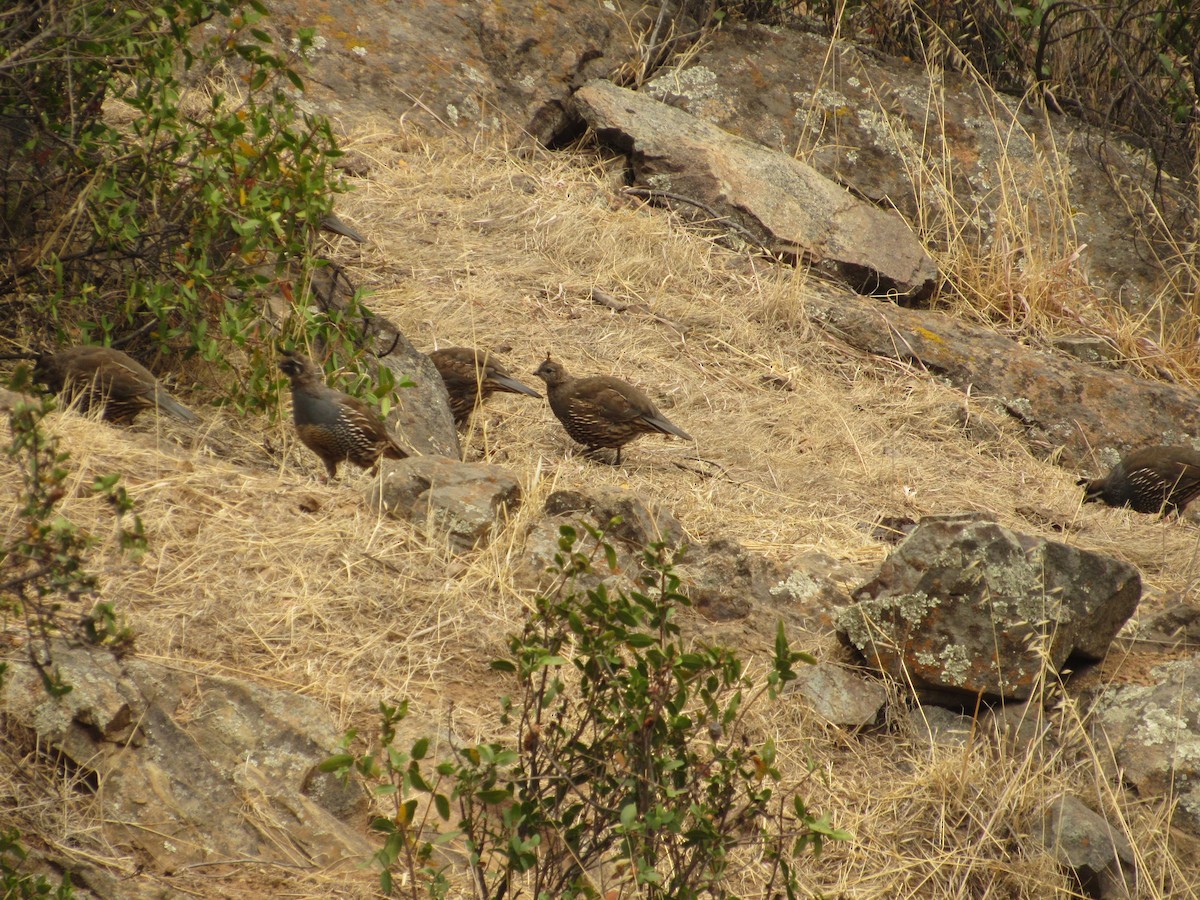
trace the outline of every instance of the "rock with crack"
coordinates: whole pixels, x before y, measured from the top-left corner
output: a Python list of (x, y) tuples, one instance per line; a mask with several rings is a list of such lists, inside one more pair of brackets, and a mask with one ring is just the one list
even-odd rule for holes
[(983, 513), (925, 517), (912, 534), (887, 558), (876, 577), (853, 594), (857, 603), (843, 611), (837, 622), (842, 635), (872, 663), (922, 694), (968, 704), (977, 696), (1022, 700), (1029, 697), (1043, 677), (1044, 666), (1058, 673), (1071, 657), (1092, 661), (1102, 658), (1114, 636), (1135, 609), (1142, 593), (1139, 572), (1130, 564), (1053, 541), (1022, 535), (1003, 527)]
[(106, 650), (53, 643), (53, 662), (72, 690), (62, 697), (49, 698), (38, 672), (26, 663), (10, 662), (0, 697), (8, 721), (30, 730), (98, 782), (106, 839), (142, 857), (154, 871), (165, 873), (193, 864), (238, 858), (283, 866), (305, 865), (321, 867), (368, 857), (376, 848), (361, 830), (368, 812), (364, 792), (318, 770), (319, 764), (337, 750), (339, 736), (322, 707), (309, 698), (236, 679), (192, 673), (131, 657), (119, 659)]

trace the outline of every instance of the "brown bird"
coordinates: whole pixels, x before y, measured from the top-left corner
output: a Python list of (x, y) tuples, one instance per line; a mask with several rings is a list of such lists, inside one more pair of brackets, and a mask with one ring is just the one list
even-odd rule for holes
[(451, 410), (456, 424), (463, 424), (475, 408), (480, 405), (494, 392), (519, 393), (538, 398), (543, 395), (511, 377), (507, 369), (491, 358), (488, 352), (462, 347), (453, 347), (433, 351), (429, 355), (442, 378), (449, 396)]
[(144, 410), (155, 408), (189, 423), (198, 421), (197, 415), (174, 399), (151, 372), (120, 350), (97, 346), (75, 346), (52, 352), (39, 352), (35, 360), (34, 377), (56, 393), (63, 393), (78, 399), (83, 410), (102, 407), (104, 420), (119, 424), (129, 424)]
[(326, 385), (320, 372), (308, 358), (297, 352), (283, 351), (279, 367), (290, 378), (293, 402), (293, 418), (300, 440), (323, 461), (330, 480), (336, 477), (338, 464), (346, 460), (361, 468), (374, 470), (381, 456), (391, 459), (405, 459), (410, 455), (397, 444), (379, 415), (360, 400)]
[(562, 365), (548, 357), (533, 374), (543, 379), (547, 385), (549, 402), (552, 410), (572, 438), (588, 448), (617, 448), (615, 464), (620, 464), (622, 447), (642, 434), (651, 433), (671, 434), (692, 441), (691, 436), (668, 420), (642, 391), (632, 385), (613, 377), (596, 376), (577, 379), (570, 376)]
[(1186, 505), (1200, 493), (1200, 452), (1188, 447), (1156, 445), (1139, 449), (1127, 455), (1103, 478), (1094, 479), (1080, 478), (1077, 483), (1085, 488), (1084, 502), (1101, 502), (1114, 507), (1127, 506), (1140, 513), (1161, 513), (1163, 517), (1180, 513)]

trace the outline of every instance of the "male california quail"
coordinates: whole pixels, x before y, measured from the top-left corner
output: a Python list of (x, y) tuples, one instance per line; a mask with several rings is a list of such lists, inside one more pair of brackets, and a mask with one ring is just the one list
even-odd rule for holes
[(551, 409), (572, 438), (588, 448), (617, 448), (615, 464), (620, 464), (622, 446), (645, 433), (672, 434), (691, 441), (691, 436), (668, 420), (641, 390), (621, 380), (606, 376), (596, 376), (577, 379), (570, 376), (562, 365), (548, 357), (533, 374), (546, 381)]
[(103, 407), (103, 418), (111, 423), (130, 424), (141, 411), (155, 407), (186, 422), (198, 422), (196, 414), (171, 397), (154, 375), (122, 351), (101, 346), (75, 346), (52, 352), (39, 352), (35, 360), (34, 377), (56, 393), (63, 392), (78, 398), (82, 408)]
[(511, 377), (507, 369), (491, 358), (487, 352), (463, 347), (453, 347), (433, 351), (429, 355), (442, 378), (449, 396), (450, 405), (456, 424), (460, 425), (466, 421), (473, 410), (494, 392), (519, 393), (538, 398), (541, 394)]
[(360, 400), (326, 385), (319, 371), (308, 358), (298, 352), (284, 351), (279, 367), (290, 378), (293, 401), (293, 418), (300, 440), (323, 461), (330, 480), (336, 477), (338, 464), (345, 459), (363, 469), (374, 469), (381, 456), (391, 459), (403, 459), (410, 455), (396, 443), (378, 414)]
[(1135, 451), (1127, 455), (1103, 478), (1094, 479), (1080, 478), (1077, 483), (1085, 488), (1084, 502), (1100, 501), (1115, 507), (1126, 506), (1143, 513), (1177, 514), (1200, 493), (1200, 452), (1187, 447), (1171, 446), (1150, 446)]

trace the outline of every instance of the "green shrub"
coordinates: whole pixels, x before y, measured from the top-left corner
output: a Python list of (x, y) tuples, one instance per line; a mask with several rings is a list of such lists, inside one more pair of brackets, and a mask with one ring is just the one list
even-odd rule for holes
[[(20, 400), (9, 414), (9, 443), (3, 452), (16, 462), (20, 483), (15, 529), (0, 539), (0, 617), (16, 616), (23, 624), (30, 663), (41, 673), (47, 692), (58, 696), (70, 691), (53, 666), (50, 639), (64, 627), (64, 615), (79, 625), (84, 637), (94, 643), (124, 644), (131, 636), (119, 623), (110, 603), (98, 603), (85, 612), (80, 606), (93, 598), (98, 580), (86, 567), (86, 556), (94, 540), (56, 509), (66, 494), (69, 454), (59, 451), (56, 441), (40, 428), (41, 419), (53, 406), (52, 400)], [(92, 489), (110, 503), (117, 521), (120, 548), (136, 554), (143, 552), (146, 542), (142, 521), (133, 511), (133, 502), (114, 474), (97, 479)], [(20, 366), (10, 382), (15, 391), (28, 387), (28, 368)], [(0, 664), (0, 683), (5, 672)]]
[[(386, 893), (394, 889), (393, 871), (403, 871), (408, 895), (444, 896), (449, 889), (448, 871), (435, 849), (453, 840), (465, 843), (475, 895), (500, 898), (525, 887), (533, 897), (600, 897), (616, 886), (636, 885), (639, 896), (677, 899), (728, 894), (724, 887), (733, 860), (762, 864), (766, 895), (797, 890), (792, 867), (797, 854), (849, 836), (808, 811), (798, 794), (778, 790), (782, 778), (772, 740), (757, 740), (745, 722), (748, 709), (761, 700), (773, 700), (806, 655), (791, 650), (780, 626), (772, 666), (763, 684), (753, 684), (736, 653), (718, 646), (686, 646), (675, 618), (688, 601), (664, 546), (647, 549), (641, 590), (611, 592), (602, 585), (584, 591), (574, 588), (574, 577), (591, 570), (596, 552), (616, 561), (602, 534), (588, 529), (596, 543), (592, 555), (579, 552), (575, 530), (563, 528), (557, 564), (562, 576), (556, 590), (540, 596), (524, 630), (510, 639), (508, 656), (492, 666), (515, 677), (515, 694), (503, 700), (503, 723), (516, 729), (513, 741), (456, 749), (452, 757), (431, 765), (427, 738), (406, 749), (395, 746), (397, 723), (407, 714), (407, 704), (381, 706), (383, 725), (377, 746), (358, 757), (348, 751), (355, 735), (347, 735), (344, 752), (325, 762), (326, 771), (357, 773), (393, 804), (392, 814), (372, 822), (387, 838), (375, 857)], [(753, 852), (738, 857), (738, 847), (750, 844)]]
[(331, 165), (339, 153), (327, 119), (302, 112), (292, 94), (304, 86), (288, 57), (310, 51), (314, 32), (301, 29), (289, 51), (279, 49), (262, 27), (266, 9), (258, 0), (137, 0), (114, 5), (104, 0), (68, 0), (54, 4), (19, 0), (0, 27), (0, 167), (8, 243), (29, 250), (0, 260), (0, 292), (11, 331), (19, 325), (35, 343), (64, 340), (119, 344), (136, 355), (168, 350), (196, 353), (231, 370), (226, 398), (241, 408), (273, 408), (280, 379), (272, 364), (272, 329), (263, 313), (266, 298), (283, 298), (291, 310), (282, 326), (295, 339), (356, 356), (363, 339), (356, 297), (345, 309), (310, 294), (310, 281), (321, 262), (314, 256), (314, 233), (341, 186)]

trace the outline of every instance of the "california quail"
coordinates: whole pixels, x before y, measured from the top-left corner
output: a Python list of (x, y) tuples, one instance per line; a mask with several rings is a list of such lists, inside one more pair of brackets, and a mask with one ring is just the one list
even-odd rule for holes
[(107, 421), (120, 424), (130, 424), (142, 410), (154, 408), (188, 422), (198, 421), (197, 415), (171, 397), (154, 375), (122, 351), (101, 346), (76, 346), (53, 352), (41, 352), (36, 356), (34, 377), (56, 393), (65, 391), (70, 397), (78, 397), (82, 408), (103, 407), (103, 418)]
[(578, 379), (571, 377), (562, 365), (548, 357), (534, 373), (546, 382), (551, 409), (572, 438), (588, 448), (617, 448), (615, 464), (620, 464), (622, 446), (645, 433), (672, 434), (691, 441), (691, 436), (663, 416), (648, 397), (636, 387), (613, 377), (597, 376)]
[(1085, 488), (1084, 502), (1100, 501), (1114, 507), (1127, 506), (1141, 513), (1162, 513), (1163, 517), (1180, 511), (1200, 493), (1200, 452), (1187, 447), (1169, 446), (1150, 446), (1135, 451), (1127, 455), (1103, 478), (1094, 479), (1080, 478), (1077, 483)]
[(487, 352), (463, 347), (453, 347), (433, 351), (429, 355), (442, 378), (449, 396), (451, 410), (456, 424), (461, 424), (467, 420), (473, 410), (495, 392), (519, 393), (538, 398), (541, 394), (511, 377), (507, 369), (491, 358)]
[(293, 402), (293, 416), (296, 429), (301, 441), (323, 461), (330, 479), (336, 478), (338, 464), (346, 459), (358, 467), (374, 469), (381, 456), (391, 459), (403, 459), (410, 455), (397, 444), (379, 415), (360, 400), (326, 385), (319, 371), (308, 358), (298, 352), (284, 351), (279, 367), (290, 378)]

